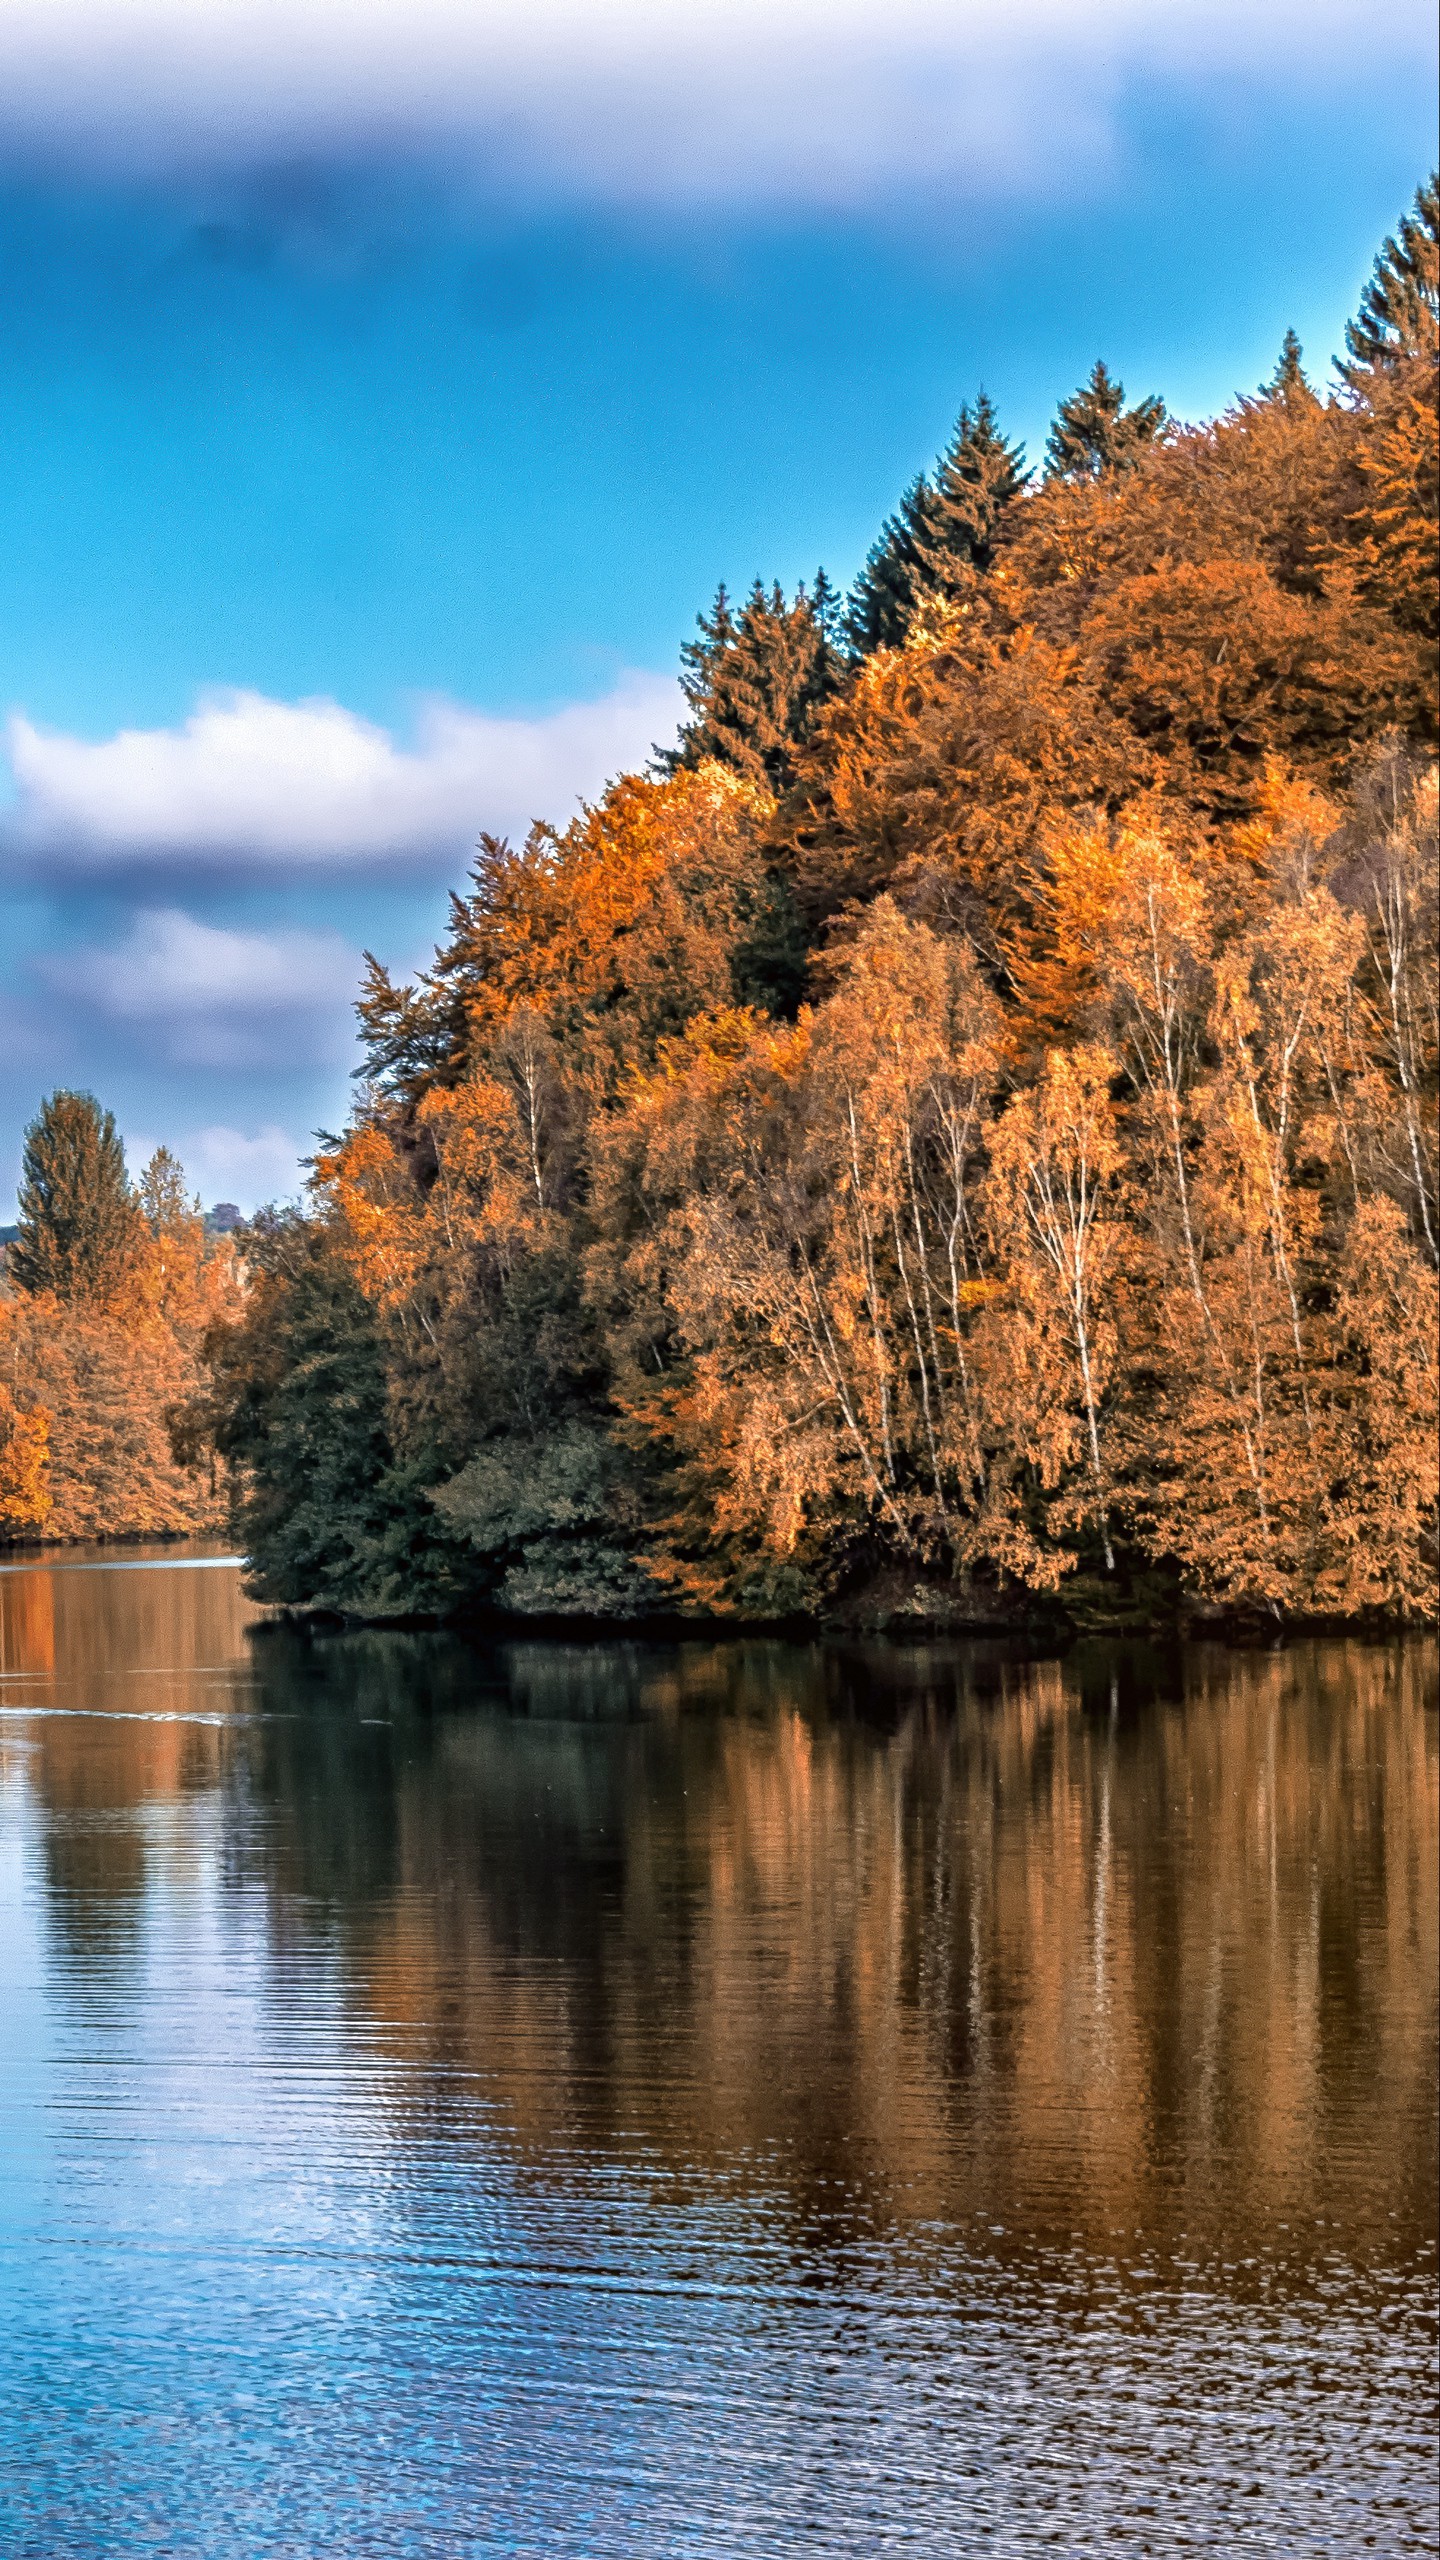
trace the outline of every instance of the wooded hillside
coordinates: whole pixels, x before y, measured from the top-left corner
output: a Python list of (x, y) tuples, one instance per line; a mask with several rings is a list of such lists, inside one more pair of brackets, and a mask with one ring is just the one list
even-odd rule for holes
[(482, 845), (431, 971), (399, 987), (374, 963), (359, 1006), (368, 1064), (351, 1127), (320, 1154), (309, 1204), (251, 1228), (244, 1314), (210, 1333), (211, 1383), (187, 1417), (234, 1468), (256, 1587), (272, 1599), (382, 1613), (486, 1601), (526, 1613), (763, 1615), (869, 1606), (983, 1616), (1028, 1592), (1142, 1618), (1188, 1604), (1282, 1615), (1422, 1614), (1434, 1606), (1436, 1495), (1436, 187), (1432, 180), (1378, 260), (1333, 394), (1315, 391), (1289, 338), (1270, 382), (1209, 425), (1183, 425), (1097, 368), (1061, 410), (1035, 472), (980, 395), (882, 530), (855, 589), (720, 595), (686, 655), (687, 726), (649, 774), (623, 776), (567, 829)]

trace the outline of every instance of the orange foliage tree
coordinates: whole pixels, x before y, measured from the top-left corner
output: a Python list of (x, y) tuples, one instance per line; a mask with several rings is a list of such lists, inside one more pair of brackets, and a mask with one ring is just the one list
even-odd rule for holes
[(171, 1421), (201, 1385), (209, 1330), (233, 1320), (243, 1297), (243, 1276), (229, 1238), (208, 1238), (175, 1159), (161, 1149), (126, 1202), (128, 1212), (117, 1248), (55, 1287), (10, 1287), (0, 1298), (0, 1365), (8, 1381), (0, 1427), (5, 1429), (3, 1535), (38, 1534), (61, 1540), (179, 1536), (221, 1529), (227, 1516), (223, 1472), (208, 1451), (177, 1456)]
[[(431, 970), (402, 988), (373, 963), (359, 1007), (369, 1066), (350, 1129), (320, 1157), (307, 1216), (268, 1233), (248, 1315), (219, 1345), (212, 1435), (247, 1473), (255, 1549), (275, 1595), (389, 1608), (420, 1592), (575, 1614), (671, 1605), (751, 1614), (846, 1604), (883, 1586), (902, 1604), (1003, 1610), (1023, 1588), (1099, 1605), (1330, 1615), (1427, 1609), (1435, 1565), (1434, 1320), (1439, 1237), (1433, 653), (1436, 502), (1432, 188), (1383, 258), (1335, 397), (1311, 388), (1292, 339), (1266, 389), (1197, 427), (1143, 403), (1143, 427), (1027, 482), (1014, 463), (984, 536), (911, 561), (903, 615), (879, 610), (920, 518), (915, 491), (873, 555), (846, 665), (824, 618), (825, 672), (794, 719), (773, 686), (748, 730), (753, 630), (693, 653), (686, 750), (516, 849), (486, 838)], [(152, 1253), (129, 1324), (192, 1338)], [(332, 1516), (310, 1490), (321, 1443)]]
[(41, 1406), (20, 1407), (10, 1387), (0, 1383), (0, 1535), (42, 1534), (51, 1516), (53, 1502), (48, 1483), (50, 1414)]

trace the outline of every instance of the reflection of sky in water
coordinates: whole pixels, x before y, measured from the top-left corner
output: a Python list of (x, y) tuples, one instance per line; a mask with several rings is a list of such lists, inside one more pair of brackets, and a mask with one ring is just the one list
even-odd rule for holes
[(1029, 1667), (959, 1647), (846, 1657), (818, 1647), (462, 1649), (439, 1639), (252, 1640), (232, 1577), (25, 1588), (0, 1604), (0, 1940), (5, 2064), (0, 2102), (0, 2544), (9, 2554), (706, 2554), (1088, 2550), (1433, 2548), (1434, 1843), (1433, 1655), (1331, 1649), (1160, 1666), (1132, 1652)]

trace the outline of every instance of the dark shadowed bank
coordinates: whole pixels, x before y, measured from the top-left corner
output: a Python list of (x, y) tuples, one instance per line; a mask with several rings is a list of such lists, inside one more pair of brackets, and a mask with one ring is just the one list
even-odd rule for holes
[(1183, 427), (1097, 369), (1061, 410), (1036, 473), (981, 399), (882, 529), (855, 590), (720, 596), (686, 655), (687, 726), (649, 775), (622, 777), (569, 828), (482, 847), (430, 972), (404, 986), (373, 963), (359, 1006), (368, 1063), (349, 1128), (321, 1144), (304, 1210), (263, 1215), (243, 1233), (244, 1295), (211, 1323), (195, 1387), (168, 1411), (177, 1463), (222, 1469), (257, 1595), (278, 1607), (372, 1618), (488, 1613), (531, 1621), (1001, 1625), (1407, 1621), (1434, 1613), (1436, 1554), (1436, 189), (1432, 180), (1378, 260), (1334, 394), (1316, 393), (1289, 338), (1270, 382), (1209, 426)]

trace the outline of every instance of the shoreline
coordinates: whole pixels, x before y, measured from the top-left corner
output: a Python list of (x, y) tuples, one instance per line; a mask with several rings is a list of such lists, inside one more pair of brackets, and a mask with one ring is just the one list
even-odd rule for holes
[[(885, 1638), (895, 1642), (1006, 1641), (1056, 1651), (1085, 1640), (1185, 1643), (1212, 1641), (1251, 1649), (1314, 1636), (1386, 1641), (1440, 1632), (1440, 1594), (1434, 1614), (1419, 1617), (1388, 1613), (1269, 1612), (1261, 1606), (1225, 1605), (1178, 1593), (1170, 1605), (1145, 1607), (1132, 1593), (1109, 1595), (1094, 1577), (1077, 1578), (1071, 1604), (1050, 1595), (973, 1593), (951, 1600), (942, 1587), (914, 1584), (907, 1595), (889, 1577), (827, 1610), (778, 1616), (692, 1613), (660, 1608), (640, 1614), (527, 1613), (472, 1599), (445, 1610), (363, 1610), (339, 1606), (321, 1597), (305, 1602), (275, 1601), (246, 1589), (246, 1598), (263, 1613), (257, 1628), (288, 1627), (318, 1636), (356, 1632), (449, 1633), (463, 1638), (587, 1642), (769, 1639), (796, 1642)], [(95, 1539), (17, 1539), (0, 1546), (0, 1571), (128, 1566), (132, 1571), (186, 1564), (247, 1569), (245, 1556), (218, 1538), (166, 1534)]]
[(290, 1628), (319, 1637), (365, 1632), (448, 1634), (471, 1640), (573, 1642), (779, 1641), (801, 1643), (884, 1639), (892, 1643), (992, 1642), (1052, 1652), (1086, 1641), (1188, 1644), (1214, 1642), (1251, 1650), (1313, 1637), (1388, 1642), (1440, 1633), (1438, 1618), (1304, 1614), (1270, 1618), (1259, 1612), (1196, 1610), (1165, 1616), (1076, 1617), (1060, 1611), (1002, 1616), (850, 1612), (779, 1618), (689, 1615), (667, 1612), (625, 1617), (536, 1615), (470, 1606), (448, 1612), (376, 1613), (260, 1600), (260, 1627)]

